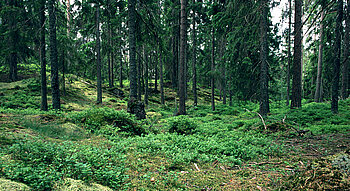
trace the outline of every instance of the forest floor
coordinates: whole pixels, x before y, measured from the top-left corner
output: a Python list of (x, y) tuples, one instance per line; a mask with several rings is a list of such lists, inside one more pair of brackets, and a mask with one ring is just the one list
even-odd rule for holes
[[(256, 113), (258, 109), (258, 103), (235, 101), (232, 106), (221, 104), (220, 98), (216, 97), (217, 109), (211, 112), (209, 89), (199, 88), (199, 106), (193, 106), (191, 93), (187, 102), (187, 116), (173, 116), (176, 111), (176, 93), (169, 87), (165, 88), (166, 105), (161, 106), (159, 93), (155, 90), (150, 96), (150, 104), (146, 106), (147, 120), (137, 121), (125, 112), (127, 101), (127, 89), (113, 88), (104, 88), (102, 106), (96, 105), (96, 96), (95, 83), (89, 80), (69, 75), (66, 95), (61, 97), (62, 111), (40, 111), (40, 84), (38, 79), (31, 78), (12, 83), (0, 82), (0, 190), (189, 190), (346, 190), (350, 190), (350, 149), (350, 99), (339, 102), (339, 114), (333, 115), (330, 111), (330, 103), (311, 103), (304, 99), (302, 108), (291, 110), (283, 103), (276, 101), (271, 103), (271, 112), (265, 120), (266, 128)], [(175, 131), (183, 130), (184, 133), (171, 133)]]

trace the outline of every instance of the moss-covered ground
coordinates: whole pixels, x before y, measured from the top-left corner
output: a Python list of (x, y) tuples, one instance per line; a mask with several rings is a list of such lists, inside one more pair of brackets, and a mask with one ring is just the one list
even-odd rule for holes
[(265, 127), (257, 114), (259, 104), (234, 100), (232, 106), (221, 104), (220, 98), (216, 97), (217, 109), (211, 112), (209, 89), (199, 88), (199, 106), (194, 106), (189, 93), (187, 104), (187, 115), (183, 117), (173, 117), (177, 107), (176, 92), (169, 87), (165, 88), (165, 105), (160, 105), (160, 95), (155, 90), (150, 96), (150, 103), (146, 107), (147, 119), (139, 121), (125, 111), (128, 98), (126, 88), (109, 89), (105, 87), (103, 93), (103, 105), (96, 105), (96, 87), (93, 81), (71, 75), (66, 84), (67, 92), (61, 99), (62, 111), (40, 111), (40, 87), (39, 80), (32, 78), (12, 83), (0, 83), (0, 188), (9, 190), (185, 190), (349, 190), (350, 159), (349, 155), (350, 135), (350, 99), (339, 102), (339, 114), (333, 115), (330, 111), (330, 102), (314, 103), (303, 100), (303, 108), (291, 110), (282, 102), (271, 101), (271, 113), (264, 119)]

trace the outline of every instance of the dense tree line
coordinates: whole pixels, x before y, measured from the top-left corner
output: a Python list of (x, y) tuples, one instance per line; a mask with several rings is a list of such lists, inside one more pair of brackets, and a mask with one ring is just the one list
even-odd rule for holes
[(271, 10), (280, 1), (266, 0), (255, 1), (229, 0), (217, 0), (213, 1), (201, 0), (164, 0), (160, 1), (150, 0), (115, 1), (111, 0), (43, 0), (38, 1), (8, 0), (0, 2), (1, 31), (0, 64), (2, 78), (6, 81), (20, 80), (28, 72), (28, 68), (34, 69), (33, 73), (41, 73), (42, 110), (47, 110), (47, 81), (50, 80), (53, 109), (60, 109), (60, 96), (66, 96), (65, 83), (72, 74), (97, 81), (97, 103), (102, 103), (103, 84), (108, 84), (109, 88), (124, 88), (125, 79), (130, 82), (129, 106), (148, 104), (149, 94), (160, 91), (161, 103), (165, 105), (164, 87), (172, 88), (178, 92), (178, 115), (186, 114), (188, 103), (198, 104), (198, 88), (202, 87), (211, 88), (211, 104), (214, 111), (218, 94), (223, 104), (236, 100), (260, 102), (260, 114), (264, 116), (270, 112), (269, 104), (270, 100), (284, 100), (294, 108), (302, 107), (302, 99), (311, 99), (317, 102), (331, 100), (332, 112), (337, 113), (338, 96), (345, 100), (349, 95), (349, 33), (350, 21), (349, 1), (313, 0), (314, 1), (289, 0), (284, 11), (283, 20), (288, 26), (285, 31), (272, 24)]

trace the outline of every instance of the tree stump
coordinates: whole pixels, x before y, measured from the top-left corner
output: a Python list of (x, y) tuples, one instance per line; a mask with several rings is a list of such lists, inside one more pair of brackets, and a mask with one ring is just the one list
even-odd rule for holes
[(136, 98), (132, 97), (131, 97), (128, 102), (127, 111), (128, 112), (132, 114), (135, 114), (138, 120), (142, 119), (146, 119), (146, 117), (145, 106), (143, 102), (137, 100)]

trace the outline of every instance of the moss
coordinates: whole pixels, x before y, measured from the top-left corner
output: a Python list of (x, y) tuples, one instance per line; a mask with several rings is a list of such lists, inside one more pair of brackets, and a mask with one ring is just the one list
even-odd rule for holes
[(63, 184), (59, 184), (59, 183), (56, 184), (53, 190), (58, 191), (112, 191), (112, 189), (105, 186), (99, 184), (93, 183), (89, 185), (84, 182), (84, 181), (67, 178), (67, 179), (64, 180)]
[(0, 190), (13, 191), (27, 191), (31, 190), (31, 188), (24, 184), (1, 178), (0, 179)]

